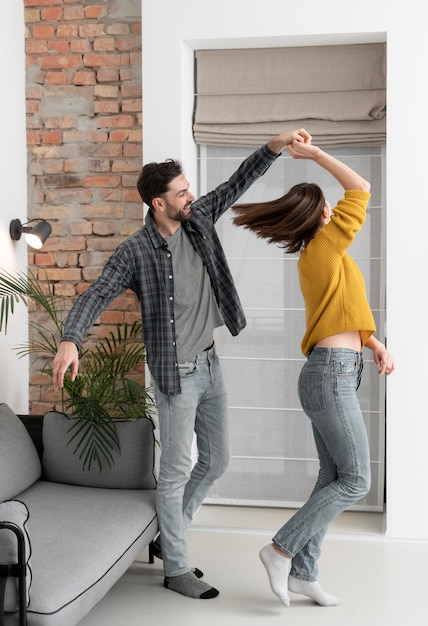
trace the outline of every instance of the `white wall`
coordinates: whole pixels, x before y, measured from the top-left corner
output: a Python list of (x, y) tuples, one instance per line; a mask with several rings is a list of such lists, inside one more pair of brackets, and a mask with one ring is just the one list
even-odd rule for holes
[(428, 411), (424, 393), (428, 369), (423, 358), (428, 352), (425, 299), (427, 259), (426, 255), (428, 223), (424, 186), (426, 180), (428, 129), (423, 120), (428, 107), (427, 84), (423, 71), (428, 52), (423, 3), (410, 0), (393, 10), (387, 0), (361, 0), (352, 7), (344, 8), (343, 0), (299, 0), (294, 3), (281, 0), (218, 0), (211, 2), (196, 0), (143, 0), (143, 70), (144, 116), (143, 153), (145, 162), (172, 157), (182, 159), (188, 177), (196, 191), (196, 153), (191, 132), (192, 110), (193, 50), (199, 48), (344, 43), (359, 43), (369, 41), (388, 41), (388, 63), (387, 230), (388, 347), (397, 359), (397, 372), (388, 380), (387, 399), (387, 511), (386, 532), (389, 537), (428, 538), (428, 499), (425, 495), (425, 478), (428, 474)]
[[(427, 49), (423, 3), (410, 0), (393, 11), (387, 0), (361, 0), (349, 11), (340, 0), (300, 0), (293, 5), (283, 0), (217, 0), (211, 3), (191, 0), (143, 0), (144, 161), (175, 157), (183, 161), (188, 177), (196, 185), (196, 153), (191, 133), (193, 62), (193, 48), (225, 46), (234, 47), (387, 40), (388, 46), (388, 121), (387, 176), (388, 211), (387, 238), (388, 342), (399, 367), (388, 383), (387, 464), (387, 535), (391, 537), (428, 538), (428, 500), (425, 495), (425, 478), (428, 474), (428, 415), (424, 392), (427, 385), (424, 355), (428, 353), (428, 336), (425, 331), (426, 247), (428, 220), (424, 189), (426, 179), (428, 130), (422, 119), (428, 107), (428, 85), (423, 72)], [(23, 240), (12, 244), (8, 233), (10, 219), (26, 219), (26, 188), (24, 30), (22, 2), (8, 2), (7, 7), (7, 26), (0, 41), (1, 59), (16, 59), (16, 64), (3, 63), (3, 96), (0, 101), (3, 140), (0, 155), (0, 177), (2, 193), (0, 220), (1, 268), (25, 269), (27, 248)], [(8, 335), (0, 334), (0, 402), (7, 402), (15, 412), (26, 412), (28, 407), (28, 367), (25, 361), (18, 360), (12, 349), (26, 334), (26, 311), (21, 307), (11, 320)]]
[[(0, 39), (0, 56), (3, 60), (2, 67), (2, 96), (0, 100), (1, 135), (0, 162), (0, 178), (1, 198), (0, 221), (0, 268), (9, 271), (25, 271), (27, 260), (27, 246), (24, 239), (14, 243), (9, 237), (9, 224), (12, 219), (18, 218), (23, 222), (27, 221), (27, 174), (25, 120), (25, 65), (24, 10), (22, 2), (9, 2), (3, 9), (6, 26)], [(17, 306), (14, 314), (10, 319), (7, 335), (0, 333), (0, 402), (5, 402), (17, 413), (28, 413), (28, 359), (18, 359), (13, 349), (27, 337), (27, 308), (22, 304)]]

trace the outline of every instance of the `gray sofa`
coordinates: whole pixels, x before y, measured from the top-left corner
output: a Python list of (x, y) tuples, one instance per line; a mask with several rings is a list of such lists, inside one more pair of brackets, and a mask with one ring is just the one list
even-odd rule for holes
[[(51, 412), (42, 417), (19, 417), (5, 404), (0, 404), (0, 626), (74, 626), (87, 614), (129, 567), (143, 549), (150, 545), (158, 530), (155, 506), (155, 442), (152, 424), (149, 419), (117, 420), (121, 452), (112, 468), (83, 470), (79, 459), (68, 445), (70, 420), (64, 413)], [(153, 557), (148, 549), (148, 560), (153, 563)]]

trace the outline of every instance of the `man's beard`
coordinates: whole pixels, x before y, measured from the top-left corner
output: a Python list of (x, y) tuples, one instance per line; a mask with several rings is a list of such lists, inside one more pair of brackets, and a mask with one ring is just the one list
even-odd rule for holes
[(169, 215), (170, 219), (180, 222), (180, 223), (189, 220), (192, 214), (190, 209), (188, 214), (183, 211), (187, 211), (186, 210), (191, 208), (191, 204), (189, 204), (184, 207), (184, 209), (177, 210), (174, 215)]

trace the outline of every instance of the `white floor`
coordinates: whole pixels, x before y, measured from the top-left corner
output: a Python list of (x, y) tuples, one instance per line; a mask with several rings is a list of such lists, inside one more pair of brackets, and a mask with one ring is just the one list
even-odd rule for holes
[(383, 515), (347, 512), (332, 524), (325, 540), (320, 561), (319, 581), (325, 590), (341, 598), (342, 606), (327, 608), (318, 606), (302, 596), (291, 594), (291, 607), (284, 607), (270, 589), (266, 573), (258, 557), (258, 550), (271, 540), (272, 535), (293, 511), (224, 507), (204, 505), (196, 517), (188, 535), (189, 556), (191, 564), (204, 570), (206, 580), (221, 591), (217, 598), (205, 601), (187, 598), (164, 588), (162, 564), (158, 559), (150, 566), (146, 550), (109, 593), (81, 622), (80, 626), (136, 626), (140, 625), (179, 626), (272, 626), (288, 624), (295, 626), (377, 626), (381, 624), (403, 624), (407, 626), (428, 626), (427, 600), (428, 596), (428, 542), (399, 541), (386, 538), (383, 532)]

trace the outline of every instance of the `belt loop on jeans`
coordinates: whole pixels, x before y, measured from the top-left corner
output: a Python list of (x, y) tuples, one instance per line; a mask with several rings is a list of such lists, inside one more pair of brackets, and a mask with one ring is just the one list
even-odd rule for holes
[(333, 348), (329, 347), (326, 349), (325, 364), (329, 364), (331, 359), (332, 353)]
[[(324, 364), (329, 364), (331, 360), (333, 348), (329, 347), (318, 347), (319, 350), (320, 351), (319, 356), (323, 356), (324, 360)], [(313, 346), (308, 354), (308, 358), (310, 357), (314, 350), (318, 346), (314, 345), (316, 346)]]

